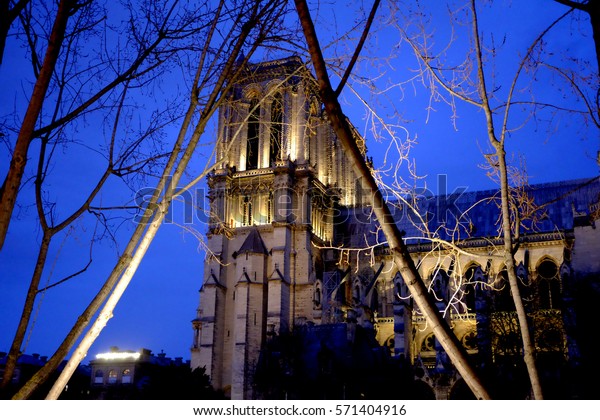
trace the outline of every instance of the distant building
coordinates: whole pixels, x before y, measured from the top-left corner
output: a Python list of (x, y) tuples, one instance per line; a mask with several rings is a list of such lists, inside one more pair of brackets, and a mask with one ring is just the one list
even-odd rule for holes
[[(470, 394), (409, 295), (403, 279), (393, 263), (369, 207), (371, 201), (361, 191), (348, 160), (323, 111), (315, 81), (298, 57), (250, 65), (219, 111), (217, 167), (208, 178), (211, 219), (207, 235), (210, 252), (205, 262), (200, 304), (193, 323), (192, 368), (204, 367), (214, 386), (234, 399), (277, 397), (378, 397), (386, 383), (386, 397), (406, 397), (408, 390), (397, 384), (409, 384), (414, 398), (466, 398)], [(450, 325), (494, 393), (501, 398), (525, 398), (527, 394), (517, 326), (504, 266), (497, 252), (502, 240), (498, 233), (497, 191), (478, 191), (457, 196), (405, 197), (417, 207), (418, 216), (405, 204), (392, 204), (397, 225), (404, 231), (411, 255)], [(533, 210), (521, 219), (519, 243), (515, 256), (543, 380), (549, 396), (578, 397), (591, 395), (584, 372), (594, 370), (590, 341), (580, 327), (590, 325), (591, 308), (577, 303), (600, 298), (600, 235), (595, 223), (600, 219), (600, 181), (596, 178), (530, 186), (523, 191), (521, 207)], [(455, 253), (432, 238), (452, 241), (463, 252)], [(115, 365), (113, 377), (121, 378), (126, 367)], [(363, 139), (355, 133), (360, 150), (366, 155)]]
[(129, 398), (160, 397), (160, 392), (167, 392), (169, 387), (178, 389), (179, 383), (158, 383), (167, 377), (176, 382), (178, 373), (181, 381), (190, 371), (189, 360), (185, 361), (180, 357), (172, 358), (168, 357), (162, 352), (156, 355), (146, 348), (138, 351), (124, 351), (112, 346), (109, 352), (97, 354), (95, 358), (90, 362), (91, 374), (90, 382), (94, 398), (108, 398), (112, 399)]
[[(40, 368), (46, 364), (48, 358), (36, 353), (31, 354), (21, 354), (18, 359), (14, 373), (8, 389), (4, 390), (6, 397), (11, 396), (23, 386)], [(90, 374), (89, 367), (85, 365), (80, 365), (76, 369), (59, 398), (62, 399), (88, 399), (90, 395), (89, 378)], [(47, 381), (35, 391), (31, 399), (44, 399), (54, 382), (66, 364), (64, 360)], [(7, 352), (0, 352), (0, 377), (3, 377), (7, 356)]]
[[(40, 354), (34, 353), (32, 354), (21, 354), (18, 359), (11, 382), (15, 386), (24, 384), (23, 383), (28, 379), (47, 362), (47, 356), (40, 356)], [(0, 377), (2, 377), (4, 373), (4, 368), (6, 363), (7, 353), (5, 352), (0, 352)]]

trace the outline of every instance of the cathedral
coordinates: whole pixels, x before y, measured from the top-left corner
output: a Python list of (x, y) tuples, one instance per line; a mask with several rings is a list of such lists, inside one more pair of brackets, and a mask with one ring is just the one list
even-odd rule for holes
[[(209, 252), (206, 257), (197, 316), (193, 321), (192, 368), (204, 368), (215, 387), (233, 399), (281, 398), (469, 398), (469, 393), (410, 296), (391, 259), (370, 208), (370, 198), (362, 193), (346, 156), (325, 115), (314, 78), (298, 57), (248, 65), (219, 110), (216, 169), (208, 176), (210, 215), (207, 237)], [(411, 197), (390, 204), (414, 260), (444, 316), (496, 396), (503, 398), (528, 398), (518, 325), (499, 249), (502, 243), (498, 228), (498, 191), (479, 191), (453, 196)], [(581, 373), (591, 362), (590, 339), (582, 332), (593, 312), (585, 303), (600, 293), (600, 239), (595, 223), (600, 216), (600, 181), (596, 178), (530, 186), (519, 192), (529, 211), (521, 216), (522, 231), (515, 256), (543, 380), (557, 396), (590, 397)], [(363, 139), (355, 132), (358, 146), (368, 160)]]

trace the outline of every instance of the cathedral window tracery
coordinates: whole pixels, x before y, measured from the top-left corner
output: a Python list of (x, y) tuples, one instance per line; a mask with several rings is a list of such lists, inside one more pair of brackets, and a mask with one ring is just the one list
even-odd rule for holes
[(259, 146), (259, 137), (260, 125), (259, 121), (260, 115), (260, 108), (257, 99), (252, 99), (250, 103), (248, 122), (247, 137), (246, 160), (246, 170), (256, 169), (258, 168)]
[(561, 289), (558, 267), (553, 261), (546, 259), (540, 263), (537, 269), (537, 285), (539, 300), (539, 309), (560, 309)]
[(283, 142), (283, 100), (281, 92), (277, 92), (274, 96), (271, 106), (270, 145), (269, 143), (269, 165), (272, 166), (276, 164), (277, 160), (281, 160), (281, 154)]

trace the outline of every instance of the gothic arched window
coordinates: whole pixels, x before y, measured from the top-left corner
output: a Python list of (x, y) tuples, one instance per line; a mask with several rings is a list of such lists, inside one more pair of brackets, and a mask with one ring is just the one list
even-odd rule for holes
[(448, 285), (449, 279), (447, 273), (441, 268), (437, 268), (431, 274), (432, 277), (431, 281), (430, 288), (434, 295), (436, 300), (441, 301), (448, 301)]
[(271, 105), (271, 114), (270, 137), (269, 165), (274, 165), (277, 160), (282, 158), (281, 157), (283, 134), (283, 110), (282, 95), (278, 91), (275, 95)]
[(249, 114), (247, 125), (248, 126), (247, 135), (246, 164), (246, 170), (255, 169), (258, 167), (259, 143), (259, 120), (260, 110), (257, 99), (253, 99), (250, 103)]
[(495, 308), (497, 311), (508, 312), (514, 311), (515, 307), (509, 283), (508, 274), (505, 267), (498, 274), (498, 276), (495, 287), (496, 291), (495, 300)]
[(475, 278), (477, 266), (473, 265), (466, 271), (463, 280), (463, 295), (462, 302), (466, 307), (467, 311), (471, 312), (475, 312), (475, 284), (476, 278)]
[(560, 309), (561, 293), (561, 288), (558, 267), (552, 260), (544, 260), (539, 265), (537, 269), (537, 288), (539, 300), (539, 309)]
[(315, 308), (319, 308), (321, 307), (321, 303), (322, 297), (321, 289), (318, 284), (315, 289), (314, 296), (314, 306)]
[(397, 303), (401, 302), (403, 298), (407, 298), (409, 296), (409, 292), (407, 291), (406, 286), (403, 281), (403, 279), (399, 272), (394, 276), (393, 282), (394, 286), (394, 302)]
[(376, 287), (374, 287), (371, 293), (373, 293), (371, 295), (370, 304), (371, 310), (375, 311), (379, 311), (379, 294)]

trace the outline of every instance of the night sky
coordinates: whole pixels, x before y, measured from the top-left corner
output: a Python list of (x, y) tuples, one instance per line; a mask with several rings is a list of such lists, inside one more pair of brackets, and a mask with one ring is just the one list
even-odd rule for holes
[[(203, 272), (203, 251), (196, 236), (182, 227), (184, 219), (182, 203), (175, 203), (173, 211), (173, 223), (163, 226), (107, 326), (91, 349), (88, 358), (113, 346), (131, 350), (147, 348), (157, 353), (164, 349), (168, 356), (189, 358), (192, 339), (191, 319), (195, 318)], [(439, 101), (431, 103), (433, 111), (428, 114), (429, 94), (423, 85), (415, 81), (386, 92), (380, 102), (353, 84), (387, 118), (400, 116), (404, 129), (398, 129), (399, 138), (407, 137), (418, 140), (410, 154), (419, 175), (427, 177), (416, 182), (436, 193), (438, 174), (447, 175), (447, 193), (458, 187), (467, 187), (469, 191), (495, 187), (480, 166), (485, 163), (482, 152), (490, 152), (486, 137), (484, 114), (471, 106), (459, 104), (456, 127), (452, 126), (450, 107)], [(523, 155), (531, 184), (598, 175), (597, 153), (599, 146), (598, 129), (584, 124), (580, 118), (567, 115), (554, 115), (541, 109), (538, 118), (528, 120), (524, 115), (515, 114), (515, 126), (527, 121), (525, 128), (513, 132), (508, 142), (510, 154)], [(133, 228), (132, 212), (129, 216), (119, 221), (117, 236), (120, 248), (106, 238), (93, 246), (92, 266), (83, 274), (38, 296), (33, 325), (22, 351), (50, 356), (72, 324), (109, 272)], [(0, 253), (0, 351), (9, 349), (32, 271), (40, 238), (33, 201), (33, 184), (30, 180), (22, 189), (5, 245)], [(567, 9), (551, 1), (509, 2), (496, 2), (496, 10), (481, 10), (481, 26), (485, 32), (494, 27), (494, 42), (498, 49), (496, 72), (499, 98), (505, 96), (518, 58), (541, 30)], [(57, 204), (57, 214), (66, 214), (95, 180), (103, 166), (99, 155), (86, 146), (87, 141), (102, 143), (104, 134), (91, 121), (77, 131), (78, 141), (74, 144), (57, 150), (47, 183), (50, 196)], [(384, 18), (375, 24), (373, 37), (367, 43), (365, 54), (378, 60), (359, 64), (356, 73), (369, 80), (380, 90), (389, 83), (409, 80), (417, 64), (405, 43), (397, 47), (398, 34)], [(90, 253), (89, 240), (96, 227), (91, 217), (87, 216), (55, 239), (41, 285), (52, 283), (87, 265)], [(25, 49), (10, 37), (3, 63), (0, 67), (0, 116), (5, 120), (20, 120), (24, 111), (24, 99), (32, 76)], [(586, 72), (596, 68), (591, 27), (586, 18), (578, 15), (578, 19), (568, 18), (555, 29), (544, 48), (546, 53), (556, 56), (568, 54), (587, 61)], [(365, 135), (369, 152), (377, 166), (382, 165), (388, 144), (385, 140), (375, 141), (365, 121), (365, 109), (347, 88), (340, 102), (360, 133)], [(332, 27), (323, 22), (335, 22), (343, 32), (357, 23), (354, 2), (322, 5), (316, 25), (324, 39), (336, 37)], [(565, 92), (556, 92), (557, 80), (540, 73), (534, 87), (521, 86), (521, 92), (536, 92), (536, 96), (571, 106), (571, 97)], [(104, 205), (133, 204), (136, 190), (116, 180), (100, 196), (98, 202)], [(446, 8), (437, 8), (433, 18), (439, 39), (434, 48), (441, 48), (448, 40)], [(342, 51), (346, 42), (353, 46), (357, 34), (334, 46), (322, 40), (326, 56), (330, 58)], [(190, 177), (202, 169), (209, 149), (200, 149), (189, 169)], [(0, 151), (0, 173), (4, 178), (10, 159), (10, 150), (2, 143)], [(179, 92), (186, 92), (182, 72), (173, 70), (172, 82)], [(26, 177), (33, 176), (38, 147), (34, 143)], [(203, 221), (196, 219), (193, 225), (185, 225), (202, 234), (206, 231)], [(149, 94), (139, 96), (139, 102), (160, 103), (160, 98)], [(178, 124), (165, 130), (167, 139), (177, 132)], [(206, 192), (201, 184), (193, 194), (204, 198)], [(209, 129), (203, 142), (208, 144), (214, 137)], [(391, 67), (381, 68), (382, 58), (388, 59)], [(457, 52), (466, 48), (459, 36)], [(145, 180), (150, 186), (156, 180), (150, 177)], [(9, 141), (13, 142), (17, 135), (10, 132)], [(487, 34), (483, 41), (490, 44)], [(163, 86), (164, 93), (172, 90)]]

